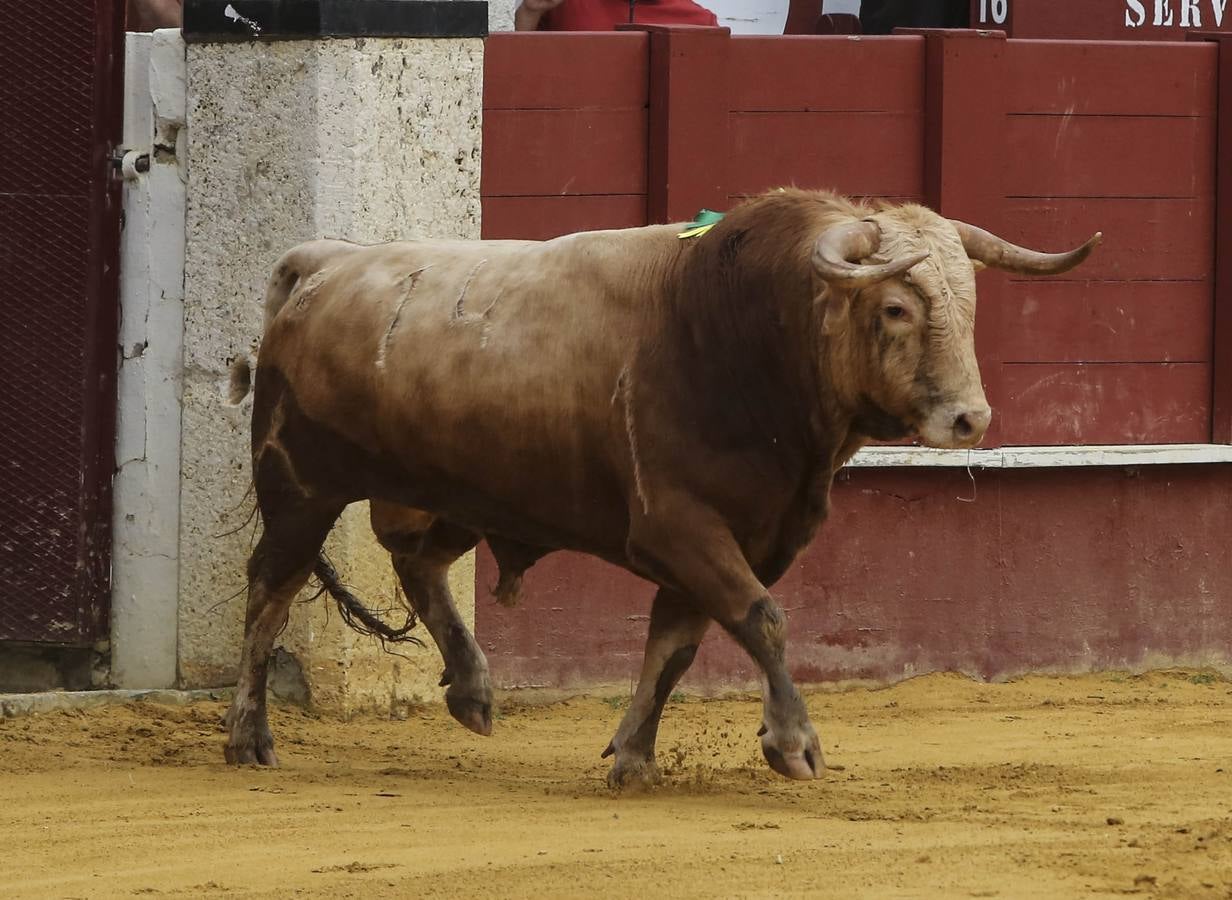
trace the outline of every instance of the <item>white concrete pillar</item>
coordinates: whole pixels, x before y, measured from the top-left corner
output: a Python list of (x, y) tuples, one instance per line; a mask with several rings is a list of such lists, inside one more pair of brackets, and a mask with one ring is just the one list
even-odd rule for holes
[[(251, 398), (234, 407), (227, 404), (228, 366), (252, 352), (260, 335), (264, 286), (274, 260), (292, 244), (318, 237), (341, 237), (369, 243), (418, 236), (478, 238), (483, 41), (476, 37), (345, 37), (275, 40), (268, 23), (252, 23), (261, 29), (261, 41), (211, 42), (209, 32), (236, 26), (220, 22), (186, 21), (188, 71), (189, 175), (185, 310), (183, 462), (180, 533), (179, 667), (181, 687), (229, 684), (236, 676), (245, 605), (245, 565), (252, 538), (248, 436)], [(408, 659), (384, 654), (376, 642), (347, 630), (327, 599), (294, 606), (279, 658), (302, 672), (312, 704), (339, 711), (382, 710), (438, 697), (439, 655), (422, 627), (427, 649), (399, 646)], [(371, 537), (365, 503), (347, 510), (326, 547), (342, 576), (365, 598), (392, 605), (396, 583), (388, 558)], [(463, 615), (473, 621), (473, 559), (454, 572), (454, 590)]]
[(180, 436), (180, 390), (182, 362), (185, 195), (184, 145), (185, 141), (184, 44), (177, 29), (126, 35), (124, 147), (149, 159), (148, 172), (130, 171), (124, 187), (124, 226), (121, 245), (121, 309), (115, 480), (114, 486), (110, 681), (118, 687), (138, 689), (173, 687), (176, 681)]

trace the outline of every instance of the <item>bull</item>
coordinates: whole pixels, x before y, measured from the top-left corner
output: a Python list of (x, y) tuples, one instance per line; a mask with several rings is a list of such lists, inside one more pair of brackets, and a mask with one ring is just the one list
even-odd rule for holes
[(655, 741), (664, 704), (714, 621), (745, 650), (763, 673), (762, 751), (772, 770), (790, 778), (813, 779), (825, 768), (817, 734), (786, 664), (787, 617), (768, 592), (826, 519), (833, 476), (866, 442), (914, 437), (931, 448), (969, 448), (979, 443), (991, 420), (973, 347), (977, 265), (1030, 274), (1064, 273), (1084, 260), (1101, 239), (1099, 233), (1074, 251), (1052, 254), (1029, 250), (918, 205), (851, 201), (831, 193), (777, 190), (741, 203), (704, 235), (683, 239), (673, 225), (573, 234), (547, 241), (407, 241), (371, 246), (324, 240), (299, 245), (276, 262), (265, 298), (265, 324), (253, 381), (252, 472), (264, 530), (250, 558), (247, 616), (237, 691), (227, 716), (226, 758), (233, 763), (277, 764), (265, 706), (268, 658), (294, 597), (312, 574), (329, 575), (320, 548), (345, 505), (368, 499), (374, 533), (389, 554), (406, 596), (442, 654), (448, 710), (462, 725), (485, 736), (491, 731), (492, 689), (485, 656), (458, 614), (445, 577), (451, 563), (486, 538), (501, 568), (498, 598), (512, 602), (526, 567), (551, 550), (579, 550), (625, 568), (657, 585), (638, 687), (604, 755), (614, 757), (610, 785), (656, 780)]

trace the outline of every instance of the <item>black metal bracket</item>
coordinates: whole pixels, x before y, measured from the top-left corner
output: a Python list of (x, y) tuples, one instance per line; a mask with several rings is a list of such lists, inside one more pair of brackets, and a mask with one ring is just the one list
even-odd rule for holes
[(487, 0), (185, 0), (183, 8), (183, 35), (186, 43), (289, 40), (293, 39), (379, 37), (485, 37), (488, 32)]

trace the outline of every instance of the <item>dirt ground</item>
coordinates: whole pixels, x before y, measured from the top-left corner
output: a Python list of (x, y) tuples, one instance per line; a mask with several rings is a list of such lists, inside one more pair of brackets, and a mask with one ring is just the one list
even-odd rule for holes
[(1232, 897), (1232, 685), (1207, 672), (1167, 672), (1135, 677), (1113, 674), (986, 685), (955, 676), (925, 676), (888, 689), (811, 693), (809, 703), (831, 770), (818, 782), (792, 783), (768, 773), (757, 748), (758, 704), (751, 700), (674, 699), (666, 712), (659, 750), (667, 784), (647, 794), (615, 796), (603, 785), (607, 764), (598, 757), (620, 715), (621, 700), (581, 699), (539, 707), (506, 702), (491, 739), (478, 738), (432, 708), (402, 721), (319, 719), (295, 709), (278, 709), (273, 720), (283, 766), (280, 770), (230, 769), (221, 764), (220, 705), (107, 707), (0, 721), (0, 895), (26, 897), (632, 897), (1076, 897), (1131, 893), (1163, 897)]

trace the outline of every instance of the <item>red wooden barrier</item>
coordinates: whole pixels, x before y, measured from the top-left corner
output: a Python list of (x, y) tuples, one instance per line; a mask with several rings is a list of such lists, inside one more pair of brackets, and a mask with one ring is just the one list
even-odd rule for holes
[[(1025, 243), (1053, 246), (1076, 244), (1097, 228), (1105, 233), (1105, 245), (1088, 264), (1059, 279), (1012, 279), (1005, 295), (999, 339), (1002, 367), (1002, 443), (1133, 443), (1210, 441), (1215, 142), (1215, 51), (1206, 45), (1063, 44), (1011, 39), (995, 90), (1001, 92), (1005, 118), (996, 147), (1010, 162), (1000, 194), (1005, 233)], [(981, 285), (981, 315), (988, 309)]]
[[(650, 122), (648, 220), (654, 222), (689, 220), (700, 208), (724, 209), (744, 197), (780, 185), (831, 187), (848, 194), (918, 200), (922, 195), (923, 86), (920, 78), (922, 43), (913, 38), (821, 39), (814, 37), (730, 37), (726, 29), (632, 26), (650, 33)], [(868, 59), (877, 58), (877, 78), (869, 78)], [(876, 154), (867, 153), (871, 143), (879, 148)]]
[(544, 239), (575, 231), (646, 225), (647, 155), (647, 35), (634, 33), (576, 34), (507, 33), (490, 35), (485, 44), (484, 113), (481, 195), (483, 204), (482, 237), (491, 239), (510, 238)]
[(731, 39), (728, 110), (729, 134), (725, 167), (728, 202), (781, 185), (835, 189), (851, 195), (918, 201), (923, 195), (923, 42), (913, 37), (878, 37), (855, 40), (844, 37), (745, 37)]

